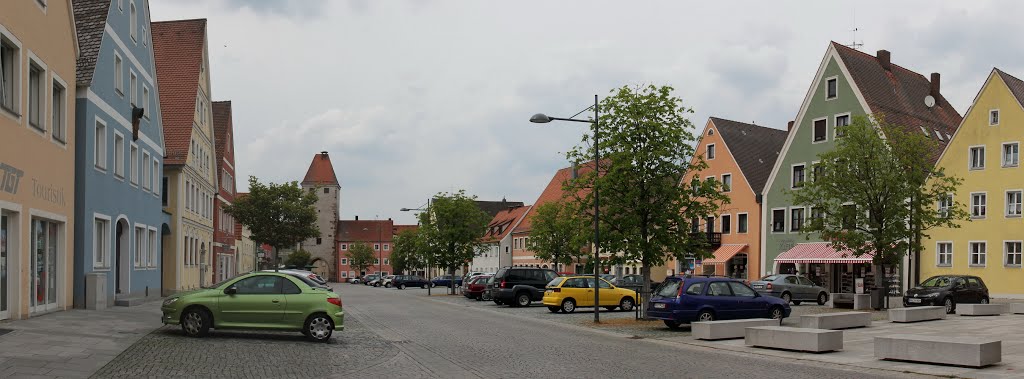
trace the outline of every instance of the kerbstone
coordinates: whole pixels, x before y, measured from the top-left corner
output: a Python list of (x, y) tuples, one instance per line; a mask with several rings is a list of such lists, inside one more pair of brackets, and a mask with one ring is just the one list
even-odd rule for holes
[(957, 304), (956, 313), (963, 316), (984, 316), (999, 315), (1006, 312), (1006, 307), (1002, 304)]
[(769, 319), (762, 318), (758, 319), (727, 320), (715, 321), (695, 322), (691, 323), (691, 330), (692, 336), (698, 339), (711, 340), (743, 338), (745, 335), (745, 328), (749, 327), (770, 326), (778, 326), (781, 321), (774, 319)]
[(745, 344), (751, 346), (813, 352), (823, 352), (841, 350), (843, 346), (843, 332), (830, 330), (773, 326), (753, 327), (746, 328), (745, 339)]
[(938, 306), (926, 306), (922, 307), (894, 308), (888, 310), (890, 322), (904, 323), (946, 319), (946, 312), (944, 307)]
[(866, 327), (871, 325), (871, 313), (867, 312), (838, 312), (831, 313), (808, 315), (800, 316), (800, 328), (828, 329), (844, 329), (860, 327)]
[(1017, 314), (1024, 314), (1024, 303), (1011, 303), (1010, 306), (1010, 313)]
[(953, 336), (933, 336), (898, 334), (874, 337), (874, 350), (876, 358), (977, 367), (982, 367), (1001, 362), (1002, 358), (1001, 340), (981, 337)]

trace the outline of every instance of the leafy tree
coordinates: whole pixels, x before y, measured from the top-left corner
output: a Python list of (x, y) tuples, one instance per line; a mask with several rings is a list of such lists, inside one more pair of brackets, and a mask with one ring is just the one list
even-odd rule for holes
[(714, 214), (729, 199), (721, 193), (721, 184), (715, 181), (702, 182), (697, 179), (687, 185), (679, 182), (687, 172), (700, 171), (708, 167), (701, 157), (694, 155), (694, 125), (685, 117), (694, 111), (683, 105), (683, 100), (672, 95), (673, 87), (648, 85), (634, 87), (624, 86), (615, 90), (599, 104), (599, 125), (590, 125), (601, 129), (598, 147), (601, 157), (594, 171), (592, 133), (584, 136), (581, 144), (567, 154), (570, 161), (589, 162), (590, 170), (582, 170), (579, 179), (568, 183), (566, 187), (583, 209), (592, 209), (596, 200), (592, 189), (596, 187), (600, 198), (600, 251), (611, 253), (608, 263), (640, 262), (644, 282), (643, 292), (650, 292), (650, 268), (663, 264), (670, 258), (682, 259), (689, 255), (705, 257), (712, 253), (705, 248), (707, 241), (705, 235), (689, 233), (688, 220)]
[(273, 183), (263, 184), (254, 176), (249, 176), (249, 195), (236, 200), (233, 204), (225, 206), (224, 211), (251, 230), (254, 242), (268, 244), (274, 248), (274, 259), (272, 265), (277, 268), (279, 260), (277, 254), (279, 249), (293, 247), (304, 240), (321, 236), (316, 224), (317, 216), (315, 205), (318, 199), (314, 191), (303, 191), (296, 181), (288, 183), (278, 184)]
[[(794, 204), (805, 204), (811, 207), (810, 217), (806, 226), (801, 230), (805, 233), (816, 233), (838, 250), (850, 250), (856, 256), (873, 253), (873, 263), (882, 267), (881, 286), (887, 290), (886, 267), (898, 264), (910, 249), (920, 252), (923, 232), (936, 227), (958, 228), (957, 220), (967, 220), (967, 213), (962, 205), (951, 200), (962, 180), (945, 174), (942, 168), (936, 168), (929, 159), (935, 148), (935, 142), (922, 135), (888, 123), (880, 116), (869, 117), (859, 116), (842, 129), (842, 137), (838, 138), (835, 149), (819, 155), (821, 163), (812, 170), (810, 179), (800, 188), (789, 192)], [(949, 201), (948, 206), (938, 213), (933, 207), (941, 201)]]
[(294, 267), (300, 269), (304, 269), (310, 262), (312, 258), (311, 254), (307, 251), (300, 249), (291, 253), (286, 257), (285, 262), (286, 266), (290, 267)]
[(587, 253), (582, 249), (587, 246), (591, 240), (592, 226), (586, 217), (584, 210), (578, 208), (576, 203), (563, 200), (543, 204), (534, 209), (535, 214), (531, 222), (531, 230), (528, 249), (532, 250), (538, 259), (553, 262), (557, 271), (558, 264), (565, 265), (570, 265), (580, 260)]
[[(420, 215), (420, 231), (424, 240), (423, 247), (429, 262), (433, 265), (447, 269), (449, 275), (454, 276), (455, 269), (472, 260), (480, 246), (480, 238), (484, 233), (491, 217), (475, 204), (475, 197), (468, 197), (463, 189), (455, 193), (440, 193), (432, 201), (425, 212)], [(449, 288), (454, 295), (454, 281)]]
[(390, 260), (393, 269), (396, 273), (403, 272), (410, 269), (426, 267), (427, 263), (424, 254), (424, 241), (418, 229), (403, 230), (395, 237)]
[(373, 249), (371, 248), (369, 244), (362, 242), (357, 242), (349, 245), (346, 255), (349, 261), (349, 265), (357, 272), (364, 272), (373, 265), (375, 257)]

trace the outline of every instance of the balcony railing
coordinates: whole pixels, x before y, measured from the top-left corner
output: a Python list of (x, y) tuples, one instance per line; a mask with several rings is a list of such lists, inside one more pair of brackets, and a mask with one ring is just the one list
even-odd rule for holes
[(709, 249), (713, 250), (719, 248), (722, 243), (722, 233), (708, 232), (690, 232), (692, 238), (696, 240), (703, 239), (706, 243)]

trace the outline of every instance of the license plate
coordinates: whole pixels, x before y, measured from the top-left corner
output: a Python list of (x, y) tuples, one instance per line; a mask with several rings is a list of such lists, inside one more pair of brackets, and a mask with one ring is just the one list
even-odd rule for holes
[(764, 287), (763, 285), (753, 285), (753, 288), (760, 289)]
[(545, 294), (549, 294), (554, 292), (551, 290), (547, 290), (546, 289)]
[(655, 303), (654, 306), (654, 308), (658, 309), (662, 309), (666, 307), (667, 306), (663, 303)]
[(912, 303), (921, 303), (921, 299), (913, 298), (911, 298), (907, 300), (909, 301), (907, 302)]

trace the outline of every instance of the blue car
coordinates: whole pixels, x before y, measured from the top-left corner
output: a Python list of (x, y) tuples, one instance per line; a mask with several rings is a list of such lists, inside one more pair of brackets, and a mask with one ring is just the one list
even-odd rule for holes
[(666, 326), (673, 329), (678, 328), (681, 324), (699, 321), (758, 318), (782, 319), (790, 316), (791, 310), (790, 305), (780, 298), (761, 295), (740, 280), (718, 277), (676, 277), (668, 277), (663, 284), (657, 289), (648, 304), (648, 317), (663, 320)]
[(463, 277), (455, 277), (446, 275), (444, 276), (437, 276), (431, 280), (432, 285), (436, 287), (450, 287), (453, 278), (455, 282), (455, 287), (461, 287), (463, 282)]

